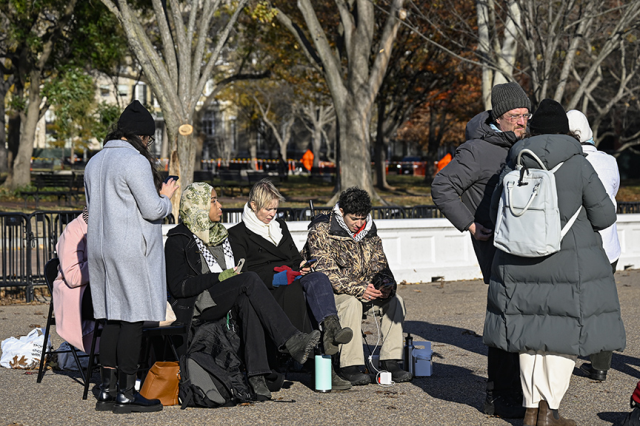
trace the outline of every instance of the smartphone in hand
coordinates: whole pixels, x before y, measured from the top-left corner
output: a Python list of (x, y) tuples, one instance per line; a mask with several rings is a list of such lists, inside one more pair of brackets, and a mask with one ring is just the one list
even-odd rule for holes
[(172, 179), (176, 181), (179, 179), (179, 176), (173, 175), (169, 175), (164, 181), (164, 183), (167, 183)]
[(306, 263), (302, 265), (301, 269), (309, 268), (319, 259), (315, 258), (313, 259), (308, 259)]
[(240, 274), (244, 265), (245, 261), (245, 259), (243, 258), (241, 258), (236, 266), (235, 271), (238, 274)]

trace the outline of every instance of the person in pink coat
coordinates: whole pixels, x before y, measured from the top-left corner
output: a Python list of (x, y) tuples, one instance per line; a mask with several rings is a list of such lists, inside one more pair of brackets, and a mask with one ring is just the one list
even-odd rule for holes
[(82, 214), (69, 223), (59, 238), (56, 248), (60, 262), (58, 275), (53, 284), (53, 297), (56, 322), (56, 333), (71, 345), (84, 352), (90, 350), (94, 327), (91, 297), (89, 287), (89, 275), (87, 251), (87, 227), (88, 215), (86, 207)]

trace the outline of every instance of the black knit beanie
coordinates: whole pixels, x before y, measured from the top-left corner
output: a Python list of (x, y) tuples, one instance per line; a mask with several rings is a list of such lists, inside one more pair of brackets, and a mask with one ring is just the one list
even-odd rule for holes
[(529, 122), (529, 126), (531, 134), (566, 134), (570, 131), (568, 118), (564, 109), (561, 104), (551, 99), (543, 99)]
[(137, 100), (135, 100), (125, 108), (118, 121), (118, 129), (125, 130), (139, 136), (151, 136), (155, 134), (155, 121), (147, 109)]
[(494, 85), (491, 92), (492, 114), (493, 120), (500, 118), (505, 113), (513, 109), (520, 108), (526, 108), (531, 110), (531, 104), (528, 97), (520, 85), (514, 81), (509, 83)]

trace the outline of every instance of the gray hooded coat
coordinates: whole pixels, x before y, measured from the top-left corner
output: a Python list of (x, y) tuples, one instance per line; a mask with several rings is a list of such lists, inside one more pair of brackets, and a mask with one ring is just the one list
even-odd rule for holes
[[(616, 219), (615, 209), (594, 169), (584, 157), (578, 141), (567, 135), (541, 135), (522, 140), (514, 145), (509, 154), (507, 165), (500, 177), (513, 170), (518, 153), (526, 147), (538, 155), (548, 170), (565, 161), (555, 174), (562, 227), (582, 204), (583, 208), (574, 224), (562, 240), (560, 251), (545, 257), (535, 258), (523, 258), (497, 250), (493, 261), (483, 339), (485, 344), (511, 352), (522, 352), (531, 350), (583, 356), (605, 351), (622, 350), (625, 346), (625, 335), (615, 283), (609, 262), (603, 249), (600, 236), (596, 231), (610, 226)], [(502, 188), (501, 183), (494, 193), (491, 212), (494, 221)], [(539, 168), (536, 161), (527, 156), (523, 156), (526, 167)]]
[[(475, 116), (467, 125), (466, 134), (467, 142), (459, 146), (452, 161), (435, 176), (431, 188), (431, 193), (434, 203), (448, 220), (460, 231), (467, 230), (474, 221), (489, 229), (493, 228), (489, 213), (492, 194), (497, 183), (499, 174), (505, 163), (508, 151), (517, 140), (515, 133), (495, 131), (492, 127), (491, 111), (485, 111)], [(471, 237), (473, 245), (485, 282), (489, 282), (491, 264), (495, 250), (492, 238), (488, 241), (479, 241)]]
[(126, 141), (113, 140), (106, 143), (103, 149), (88, 162), (85, 171), (85, 187), (89, 216), (87, 236), (89, 272), (95, 318), (132, 322), (145, 321), (163, 321), (165, 317), (167, 296), (164, 252), (161, 225), (161, 220), (171, 212), (171, 202), (167, 197), (158, 195), (148, 160)]

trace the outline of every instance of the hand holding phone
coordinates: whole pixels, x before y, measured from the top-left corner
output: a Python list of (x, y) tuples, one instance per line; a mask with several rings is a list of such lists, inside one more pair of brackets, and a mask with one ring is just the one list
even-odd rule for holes
[(315, 258), (314, 259), (310, 259), (305, 263), (301, 266), (301, 269), (309, 268), (319, 259)]
[(243, 258), (241, 258), (236, 266), (235, 271), (238, 275), (239, 274), (242, 272), (243, 265), (244, 267), (245, 259)]
[(164, 181), (164, 183), (167, 183), (172, 179), (176, 181), (179, 179), (179, 176), (173, 175), (169, 175)]

